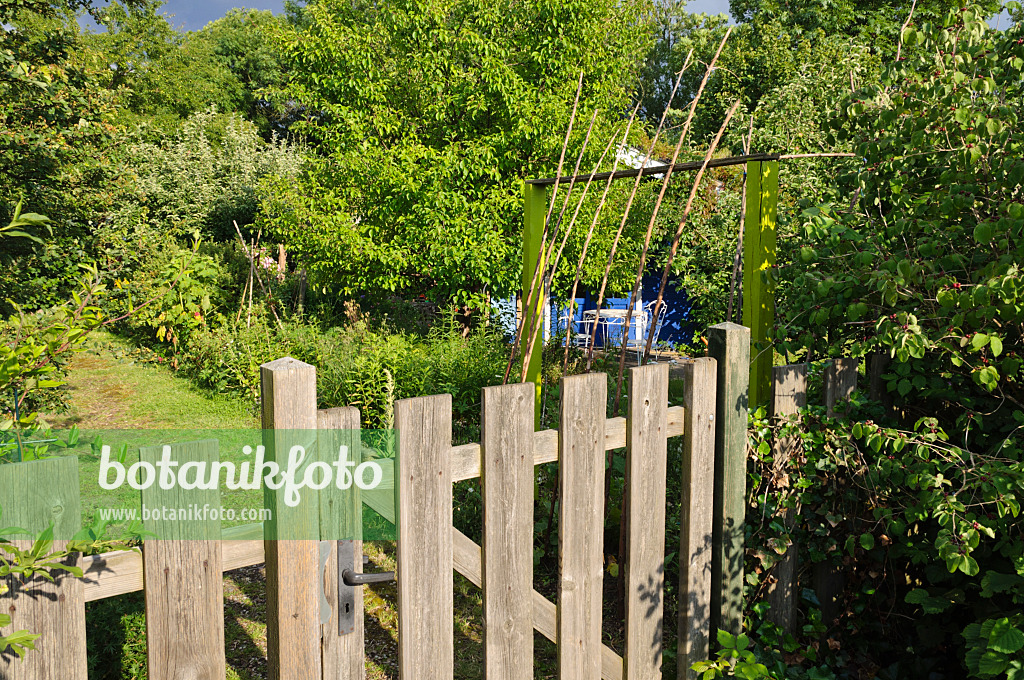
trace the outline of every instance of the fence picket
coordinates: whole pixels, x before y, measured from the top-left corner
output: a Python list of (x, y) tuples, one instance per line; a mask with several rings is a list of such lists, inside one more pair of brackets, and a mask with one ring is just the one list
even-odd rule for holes
[[(320, 518), (321, 536), (331, 541), (333, 549), (329, 550), (323, 578), (325, 596), (332, 609), (331, 619), (321, 627), (323, 677), (335, 680), (361, 680), (365, 677), (363, 607), (363, 587), (351, 588), (354, 600), (350, 605), (354, 612), (352, 632), (340, 634), (338, 623), (338, 587), (348, 587), (338, 583), (337, 554), (335, 539), (361, 536), (362, 505), (358, 487), (354, 484), (347, 490), (338, 489), (336, 484), (330, 484), (320, 491)], [(347, 446), (349, 461), (361, 462), (360, 419), (359, 409), (352, 407), (342, 407), (317, 411), (318, 431), (318, 460), (332, 464), (338, 459), (339, 446)], [(362, 540), (353, 540), (353, 555), (362, 556)], [(362, 559), (354, 559), (353, 571), (362, 572)]]
[(454, 634), (451, 459), (452, 419), (451, 394), (402, 400), (395, 403), (395, 418), (400, 454), (396, 479), (399, 492), (398, 531), (399, 677), (407, 680), (451, 680), (454, 672)]
[(560, 680), (593, 680), (601, 676), (601, 645), (603, 522), (604, 512), (604, 431), (607, 394), (607, 376), (601, 373), (564, 377), (561, 382), (561, 410), (559, 431), (561, 459), (559, 464), (561, 499), (559, 528), (560, 574), (558, 594), (558, 663)]
[(628, 519), (625, 570), (625, 652), (623, 662), (625, 680), (655, 680), (661, 678), (663, 622), (667, 446), (668, 364), (652, 364), (631, 369), (628, 399), (625, 507)]
[(723, 629), (735, 635), (741, 633), (743, 620), (743, 601), (746, 494), (746, 461), (751, 330), (746, 327), (730, 323), (723, 323), (711, 327), (708, 332), (709, 354), (717, 360), (717, 384), (714, 468), (713, 516), (712, 591), (710, 627), (712, 631)]
[(533, 576), (534, 386), (528, 382), (484, 389), (482, 397), (481, 472), (483, 499), (483, 608), (486, 625), (484, 646), (485, 677), (489, 680), (528, 680), (533, 677), (532, 665), (524, 661), (533, 658), (533, 625), (532, 606)]
[[(283, 499), (284, 490), (264, 489), (265, 505), (273, 514), (272, 519), (264, 524), (265, 542), (267, 598), (267, 649), (270, 680), (307, 680), (321, 677), (320, 606), (320, 579), (318, 540), (310, 540), (319, 535), (319, 511), (316, 490), (303, 488), (301, 504), (288, 508)], [(261, 366), (261, 388), (263, 433), (267, 459), (286, 466), (291, 445), (303, 444), (308, 452), (315, 448), (315, 429), (317, 425), (316, 394), (316, 372), (314, 367), (286, 356)]]
[[(35, 641), (35, 650), (29, 650), (23, 660), (9, 651), (0, 658), (0, 677), (12, 680), (48, 680), (55, 677), (64, 680), (85, 680), (87, 672), (84, 587), (81, 579), (56, 573), (52, 583), (39, 576), (23, 582), (15, 576), (0, 580), (8, 589), (0, 598), (1, 610), (12, 617), (11, 626), (6, 632), (26, 629), (41, 636)], [(54, 523), (54, 549), (61, 549), (69, 538), (81, 528), (78, 464), (77, 457), (59, 457), (21, 463), (0, 465), (0, 506), (3, 510), (3, 526), (17, 526), (38, 534)], [(18, 548), (27, 549), (33, 544), (29, 538), (18, 538), (13, 541)], [(64, 563), (78, 564), (77, 558), (70, 557)]]
[[(827, 415), (834, 416), (847, 410), (841, 406), (837, 409), (837, 404), (848, 397), (857, 389), (859, 360), (855, 358), (839, 358), (832, 360), (827, 364), (824, 379), (825, 402)], [(829, 626), (841, 612), (837, 599), (845, 587), (845, 577), (840, 568), (826, 560), (814, 564), (812, 576), (812, 584), (820, 603), (823, 621)]]
[(712, 607), (712, 551), (713, 501), (707, 490), (717, 487), (715, 476), (715, 450), (717, 362), (713, 358), (705, 357), (683, 364), (685, 423), (683, 458), (679, 561), (680, 569), (678, 624), (677, 677), (681, 680), (699, 677), (689, 668), (694, 662), (708, 658)]
[(826, 368), (824, 384), (827, 415), (831, 416), (835, 415), (835, 407), (839, 401), (848, 397), (856, 390), (858, 374), (859, 359), (853, 358), (838, 358), (830, 361)]
[[(171, 520), (158, 517), (145, 521), (145, 529), (156, 534), (156, 538), (146, 538), (143, 548), (148, 675), (151, 680), (219, 680), (226, 675), (221, 531), (219, 519), (198, 516)], [(165, 490), (157, 483), (141, 491), (143, 507), (155, 509), (219, 509), (220, 493), (218, 489), (185, 489), (177, 485)], [(171, 457), (181, 465), (191, 462), (203, 464), (206, 468), (219, 459), (216, 439), (170, 445)], [(161, 458), (162, 447), (153, 446), (140, 449), (140, 461), (155, 466)]]
[[(797, 564), (797, 548), (793, 543), (773, 569), (774, 583), (769, 583), (766, 600), (770, 604), (769, 619), (791, 634), (795, 629)], [(806, 383), (807, 363), (773, 367), (772, 380), (771, 416), (777, 420), (792, 419), (807, 403)], [(783, 470), (793, 455), (799, 451), (800, 441), (798, 437), (778, 438), (774, 443), (774, 464), (777, 470)], [(792, 527), (795, 520), (795, 511), (788, 509), (785, 516), (786, 525)]]

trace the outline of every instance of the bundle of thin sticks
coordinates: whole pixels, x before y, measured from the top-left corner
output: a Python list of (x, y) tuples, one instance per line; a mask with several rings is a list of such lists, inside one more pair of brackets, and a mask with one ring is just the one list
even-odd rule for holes
[[(616, 130), (608, 140), (605, 150), (589, 175), (567, 226), (563, 222), (598, 112), (594, 112), (558, 215), (552, 220), (562, 178), (562, 171), (578, 109), (584, 76), (581, 72), (576, 95), (558, 164), (556, 177), (543, 228), (539, 250), (530, 287), (524, 294), (522, 309), (503, 382), (508, 381), (525, 332), (527, 340), (520, 358), (520, 379), (524, 381), (534, 350), (543, 314), (526, 311), (542, 309), (548, 304), (550, 285), (593, 180), (619, 134)], [(731, 27), (721, 41), (690, 104), (688, 114), (674, 149), (672, 159), (663, 175), (661, 187), (646, 229), (637, 273), (627, 302), (616, 392), (613, 409), (617, 413), (621, 395), (628, 336), (633, 314), (633, 303), (637, 298), (657, 219), (672, 176), (672, 171), (690, 130), (697, 106), (731, 32)], [(662, 311), (666, 283), (689, 215), (706, 170), (728, 125), (739, 106), (738, 100), (729, 110), (696, 175), (681, 219), (675, 231), (661, 280), (661, 285), (647, 328), (646, 343), (642, 363), (648, 362), (659, 315)], [(597, 309), (602, 305), (621, 239), (644, 174), (643, 170), (651, 163), (656, 146), (664, 130), (665, 122), (684, 73), (691, 66), (692, 50), (678, 75), (666, 106), (637, 174), (611, 245), (596, 299)], [(562, 368), (564, 373), (568, 366), (569, 348), (574, 332), (573, 324), (575, 298), (582, 275), (589, 247), (637, 114), (638, 104), (627, 122), (602, 194), (583, 242), (569, 299), (567, 335)], [(592, 368), (599, 316), (595, 314), (589, 330), (581, 336), (586, 338), (587, 371)]]

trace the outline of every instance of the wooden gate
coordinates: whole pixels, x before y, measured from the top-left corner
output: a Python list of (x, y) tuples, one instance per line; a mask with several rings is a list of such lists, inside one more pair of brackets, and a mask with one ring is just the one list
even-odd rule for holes
[[(559, 430), (533, 431), (534, 388), (521, 384), (484, 389), (481, 443), (452, 447), (451, 396), (444, 395), (402, 400), (394, 405), (399, 446), (397, 518), (391, 504), (361, 499), (398, 523), (399, 666), (401, 678), (450, 680), (454, 673), (453, 569), (484, 589), (485, 675), (489, 680), (532, 678), (534, 629), (557, 644), (560, 680), (643, 680), (661, 677), (663, 617), (678, 616), (680, 678), (689, 677), (688, 665), (709, 655), (709, 635), (717, 626), (738, 633), (741, 623), (748, 330), (730, 323), (710, 329), (711, 356), (683, 364), (684, 405), (668, 407), (668, 365), (651, 365), (631, 370), (627, 418), (605, 418), (607, 379), (602, 373), (563, 378)], [(270, 528), (256, 524), (224, 530), (211, 525), (204, 541), (148, 540), (142, 552), (122, 551), (79, 559), (86, 578), (19, 584), (0, 596), (4, 611), (16, 612), (16, 626), (44, 634), (22, 662), (11, 655), (0, 657), (0, 677), (15, 679), (86, 679), (84, 602), (145, 589), (149, 678), (220, 680), (225, 676), (222, 572), (265, 562), (267, 582), (267, 643), (271, 679), (362, 680), (364, 672), (361, 588), (354, 588), (348, 601), (355, 614), (351, 630), (338, 631), (338, 552), (315, 540), (275, 540)], [(317, 411), (315, 367), (287, 358), (261, 366), (264, 429), (284, 432), (316, 429), (320, 438), (357, 437), (359, 411), (351, 407)], [(80, 524), (77, 460), (71, 457), (0, 466), (0, 504), (11, 505), (16, 497), (27, 515), (4, 520), (38, 532), (54, 519), (72, 530)], [(601, 642), (605, 453), (626, 448), (627, 557), (623, 560), (627, 596), (625, 654), (621, 657)], [(558, 596), (553, 603), (532, 588), (534, 465), (559, 461), (560, 496)], [(340, 536), (337, 523), (358, 521), (360, 499), (335, 499), (326, 489), (312, 502), (288, 509), (272, 492), (265, 500), (275, 512), (278, 529), (319, 527), (322, 536)], [(480, 476), (484, 507), (482, 547), (452, 527), (452, 483)], [(666, 453), (668, 437), (684, 438), (680, 546), (665, 546)], [(676, 613), (663, 611), (665, 550), (679, 553), (681, 605)], [(217, 460), (216, 447), (191, 446), (187, 454), (198, 460)], [(213, 498), (177, 496), (174, 503), (217, 501)], [(151, 506), (167, 499), (143, 498)]]

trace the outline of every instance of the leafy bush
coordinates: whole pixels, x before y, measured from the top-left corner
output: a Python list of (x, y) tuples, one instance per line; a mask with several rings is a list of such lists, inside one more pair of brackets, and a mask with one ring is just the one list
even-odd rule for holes
[(319, 404), (323, 408), (349, 404), (361, 408), (363, 427), (384, 429), (393, 425), (393, 400), (431, 394), (452, 393), (456, 438), (468, 442), (477, 436), (481, 388), (501, 382), (507, 348), (501, 337), (483, 327), (463, 337), (460, 327), (452, 320), (437, 325), (424, 337), (370, 326), (366, 320), (326, 329), (305, 320), (284, 321), (279, 328), (261, 314), (251, 327), (229, 323), (219, 327), (202, 326), (194, 330), (176, 355), (181, 371), (203, 385), (219, 392), (239, 394), (256, 402), (259, 397), (259, 365), (286, 355), (317, 366)]
[[(984, 453), (953, 443), (935, 418), (921, 418), (910, 428), (879, 424), (886, 420), (886, 407), (853, 397), (847, 418), (828, 418), (822, 406), (802, 409), (800, 425), (771, 423), (761, 407), (752, 416), (747, 553), (748, 628), (774, 677), (798, 677), (820, 662), (833, 669), (860, 667), (886, 678), (919, 677), (933, 669), (963, 666), (971, 677), (992, 677), (1024, 663), (1024, 638), (1015, 646), (1021, 624), (1020, 607), (1024, 600), (1024, 548), (1019, 539), (1024, 523), (1019, 511), (1024, 498), (1024, 451), (1018, 438), (1006, 438), (1000, 447)], [(790, 637), (765, 620), (764, 589), (773, 582), (775, 565), (787, 550), (798, 551), (804, 627)], [(816, 591), (821, 573), (836, 573), (839, 586), (835, 602), (819, 602)], [(771, 444), (782, 438), (797, 442), (800, 450), (783, 466), (775, 461)], [(797, 520), (791, 525), (783, 519), (794, 512)]]
[(1024, 208), (1018, 196), (1024, 170), (1015, 131), (1024, 97), (1024, 26), (995, 33), (969, 9), (952, 14), (943, 25), (907, 29), (906, 42), (925, 44), (922, 56), (891, 64), (879, 84), (852, 97), (845, 106), (855, 129), (852, 140), (867, 164), (859, 175), (860, 211), (848, 211), (826, 206), (808, 211), (804, 242), (793, 255), (799, 264), (782, 275), (793, 282), (780, 314), (787, 329), (782, 349), (806, 347), (833, 355), (884, 352), (896, 360), (886, 379), (896, 398), (914, 397), (904, 405), (910, 415), (938, 415), (944, 426), (965, 432), (970, 442), (982, 447), (993, 447), (1018, 425), (1011, 412), (1024, 410), (1024, 396), (1021, 392), (1024, 315), (1021, 263), (1024, 259)]
[[(113, 217), (114, 223), (141, 219), (158, 230), (167, 230), (178, 236), (201, 233), (217, 240), (235, 239), (234, 221), (244, 228), (255, 221), (260, 201), (259, 184), (265, 176), (295, 177), (304, 159), (296, 147), (276, 138), (268, 143), (263, 140), (254, 126), (236, 115), (219, 114), (211, 109), (189, 117), (172, 139), (156, 143), (138, 140), (130, 146), (131, 166), (137, 176), (138, 201)], [(139, 138), (145, 134), (144, 130), (136, 133)]]

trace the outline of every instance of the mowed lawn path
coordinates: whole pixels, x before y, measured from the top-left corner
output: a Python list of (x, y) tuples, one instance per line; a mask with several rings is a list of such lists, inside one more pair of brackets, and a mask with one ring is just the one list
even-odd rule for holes
[(74, 357), (69, 366), (67, 388), (70, 394), (70, 407), (67, 413), (47, 416), (47, 421), (57, 429), (66, 429), (73, 425), (89, 430), (150, 428), (171, 429), (238, 429), (258, 427), (258, 422), (253, 412), (253, 406), (234, 399), (199, 391), (188, 380), (176, 376), (168, 367), (136, 361), (131, 358), (131, 345), (108, 333), (94, 333), (89, 337), (85, 349)]
[[(43, 416), (54, 428), (65, 429), (75, 425), (82, 430), (189, 429), (251, 429), (259, 426), (252, 404), (198, 390), (189, 380), (176, 376), (169, 367), (135, 360), (132, 345), (109, 333), (94, 333), (69, 365), (67, 380), (69, 400), (67, 412)], [(141, 680), (147, 677), (145, 634), (145, 607), (141, 592), (88, 603), (87, 620), (90, 680)], [(225, 631), (230, 680), (253, 680), (266, 677), (265, 587), (263, 567), (257, 566), (231, 572), (224, 577), (225, 605)], [(93, 461), (81, 460), (81, 474), (89, 474), (95, 466)]]

